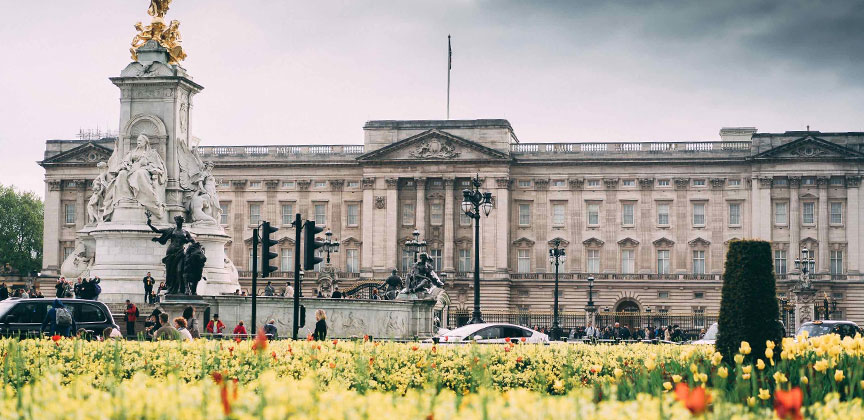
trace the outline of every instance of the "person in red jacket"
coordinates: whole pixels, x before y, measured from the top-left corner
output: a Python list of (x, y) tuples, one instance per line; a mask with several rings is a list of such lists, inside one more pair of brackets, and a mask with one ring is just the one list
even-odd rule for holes
[(237, 338), (242, 339), (246, 339), (248, 334), (243, 321), (241, 320), (235, 328), (234, 327), (233, 333), (236, 339)]
[(218, 339), (222, 339), (223, 335), (223, 332), (225, 328), (225, 324), (220, 320), (218, 314), (214, 314), (213, 320), (210, 320), (206, 326), (206, 329), (208, 333), (212, 334), (212, 337)]
[(127, 332), (127, 339), (135, 339), (135, 323), (139, 315), (139, 309), (127, 299), (126, 302), (127, 307), (126, 308), (125, 313)]

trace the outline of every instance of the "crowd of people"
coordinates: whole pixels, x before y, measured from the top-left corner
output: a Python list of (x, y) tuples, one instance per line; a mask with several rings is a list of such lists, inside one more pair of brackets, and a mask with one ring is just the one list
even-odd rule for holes
[(100, 277), (86, 278), (79, 277), (74, 283), (68, 280), (64, 277), (60, 277), (55, 284), (55, 296), (59, 298), (73, 298), (80, 299), (97, 300), (102, 291), (100, 283), (101, 281)]
[(11, 298), (44, 298), (44, 295), (34, 286), (30, 287), (29, 289), (25, 288), (16, 288), (11, 291), (5, 282), (0, 283), (0, 301)]
[(586, 327), (576, 327), (570, 331), (569, 338), (576, 339), (595, 339), (623, 341), (628, 340), (656, 340), (674, 342), (680, 342), (685, 341), (685, 333), (678, 325), (660, 326), (653, 328), (632, 328), (626, 324), (622, 326), (619, 322), (615, 322), (614, 325), (603, 327), (595, 327), (590, 321)]

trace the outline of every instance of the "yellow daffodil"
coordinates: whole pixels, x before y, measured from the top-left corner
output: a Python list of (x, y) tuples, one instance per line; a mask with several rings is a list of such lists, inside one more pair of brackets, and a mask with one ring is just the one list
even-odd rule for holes
[(774, 341), (768, 340), (766, 340), (766, 348), (769, 349), (773, 349), (775, 348), (775, 344)]
[(663, 386), (666, 391), (670, 391), (673, 387), (672, 383), (671, 383), (667, 381), (663, 383)]
[(718, 352), (716, 352), (712, 355), (711, 362), (713, 366), (715, 366), (719, 365), (722, 361), (722, 354)]
[(752, 365), (745, 365), (747, 366), (742, 366), (742, 372), (745, 374), (750, 374), (752, 370)]
[(804, 376), (801, 376), (800, 380), (801, 384), (806, 385), (810, 382), (809, 381), (808, 377)]
[(751, 374), (749, 373), (744, 373), (746, 374), (742, 374), (742, 379), (747, 380), (749, 380), (751, 378)]
[(837, 382), (842, 382), (845, 376), (843, 370), (835, 370), (834, 376), (834, 380)]
[(766, 366), (763, 360), (761, 359), (758, 360), (756, 365), (758, 370), (764, 370)]
[(725, 379), (726, 378), (728, 377), (728, 369), (725, 367), (719, 367), (717, 371), (718, 376)]
[(736, 354), (733, 358), (736, 364), (740, 364), (743, 363), (744, 359), (744, 356), (741, 354)]
[(778, 384), (781, 384), (787, 382), (788, 380), (784, 373), (778, 371), (773, 374), (774, 381)]
[(749, 407), (754, 407), (756, 404), (756, 398), (751, 396), (752, 397), (747, 397), (747, 403)]
[(763, 400), (767, 400), (770, 399), (771, 395), (769, 391), (770, 390), (760, 388), (758, 397)]
[(682, 380), (682, 377), (680, 375), (674, 374), (676, 375), (672, 375), (672, 378), (673, 382), (677, 384), (678, 383)]
[(829, 367), (829, 363), (826, 359), (822, 359), (816, 362), (815, 362), (813, 368), (817, 371), (821, 373), (825, 373)]
[(645, 360), (644, 364), (647, 370), (649, 371), (653, 370), (656, 366), (656, 363), (654, 359), (653, 358), (649, 358)]
[(739, 349), (739, 353), (746, 355), (750, 354), (752, 350), (748, 342), (743, 340), (740, 344)]
[(615, 368), (613, 371), (613, 373), (616, 379), (621, 377), (623, 375), (623, 371), (619, 368)]

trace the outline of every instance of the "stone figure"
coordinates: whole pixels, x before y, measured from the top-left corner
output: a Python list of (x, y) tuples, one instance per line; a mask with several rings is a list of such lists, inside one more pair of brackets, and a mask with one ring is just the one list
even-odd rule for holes
[(414, 266), (408, 280), (408, 285), (406, 290), (408, 294), (415, 294), (420, 292), (429, 293), (435, 287), (443, 288), (444, 284), (432, 267), (432, 262), (430, 257), (426, 253), (422, 253), (418, 256), (418, 260)]
[(63, 262), (60, 270), (61, 276), (72, 279), (79, 277), (86, 277), (87, 273), (93, 262), (93, 259), (87, 256), (86, 247), (82, 241), (77, 241), (73, 251)]
[(147, 13), (152, 17), (150, 25), (144, 26), (142, 22), (136, 22), (135, 27), (137, 32), (132, 41), (130, 51), (132, 59), (138, 61), (137, 51), (151, 39), (167, 50), (169, 57), (169, 64), (176, 65), (180, 61), (186, 58), (186, 54), (183, 50), (181, 43), (182, 42), (179, 30), (180, 21), (174, 20), (166, 25), (164, 17), (168, 10), (171, 0), (152, 0)]
[[(204, 221), (215, 224), (221, 217), (221, 208), (218, 196), (216, 180), (212, 173), (213, 163), (209, 161), (205, 162), (201, 159), (194, 144), (190, 145), (181, 140), (178, 156), (180, 171), (179, 183), (181, 188), (188, 192), (184, 197), (185, 205), (190, 212), (193, 222)], [(200, 210), (199, 215), (193, 213)]]
[(184, 293), (183, 269), (185, 256), (184, 253), (184, 246), (188, 243), (194, 242), (189, 232), (183, 229), (183, 224), (184, 220), (182, 216), (177, 216), (174, 218), (176, 225), (175, 227), (160, 229), (155, 228), (151, 223), (150, 213), (147, 213), (147, 224), (153, 232), (160, 234), (160, 237), (151, 239), (163, 245), (168, 244), (166, 255), (162, 260), (166, 267), (165, 281), (168, 294), (175, 294)]
[(93, 182), (92, 189), (93, 192), (88, 202), (87, 207), (88, 225), (92, 225), (101, 222), (104, 218), (104, 208), (105, 197), (110, 181), (110, 176), (108, 172), (108, 166), (106, 162), (100, 162), (96, 165), (100, 173)]
[(136, 201), (150, 213), (162, 218), (164, 214), (164, 204), (163, 200), (166, 180), (164, 161), (157, 151), (150, 147), (149, 139), (145, 134), (141, 134), (137, 137), (136, 148), (127, 153), (120, 164), (115, 176), (107, 188), (106, 197), (110, 194), (111, 200), (105, 204), (105, 219), (108, 220), (119, 202), (128, 199)]
[(185, 253), (183, 267), (183, 283), (180, 288), (183, 293), (189, 295), (197, 295), (197, 286), (202, 277), (203, 271), (206, 261), (204, 249), (199, 242), (195, 241), (188, 245)]
[(148, 9), (148, 15), (161, 18), (165, 16), (169, 9), (172, 0), (151, 0), (150, 5)]
[(391, 275), (386, 279), (382, 288), (383, 292), (383, 296), (385, 300), (394, 300), (399, 293), (404, 287), (403, 279), (397, 275), (397, 270), (393, 269)]
[(189, 210), (193, 223), (216, 224), (216, 220), (210, 215), (211, 201), (208, 193), (204, 191), (199, 191), (194, 193), (189, 202)]

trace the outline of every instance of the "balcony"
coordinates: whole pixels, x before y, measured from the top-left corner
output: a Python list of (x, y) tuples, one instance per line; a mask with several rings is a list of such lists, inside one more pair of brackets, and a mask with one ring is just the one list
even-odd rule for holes
[(580, 159), (595, 157), (599, 158), (648, 157), (652, 155), (662, 155), (666, 157), (676, 157), (686, 158), (709, 154), (713, 156), (723, 155), (744, 157), (750, 155), (751, 147), (751, 141), (727, 141), (723, 142), (709, 141), (697, 141), (695, 142), (639, 142), (593, 143), (523, 143), (511, 145), (511, 153), (518, 158), (545, 157), (553, 156), (566, 158), (570, 155), (579, 155)]
[(199, 154), (204, 158), (219, 158), (220, 162), (236, 160), (240, 161), (247, 160), (293, 161), (313, 160), (351, 160), (364, 153), (364, 145), (263, 145), (261, 146), (204, 146), (198, 147)]

